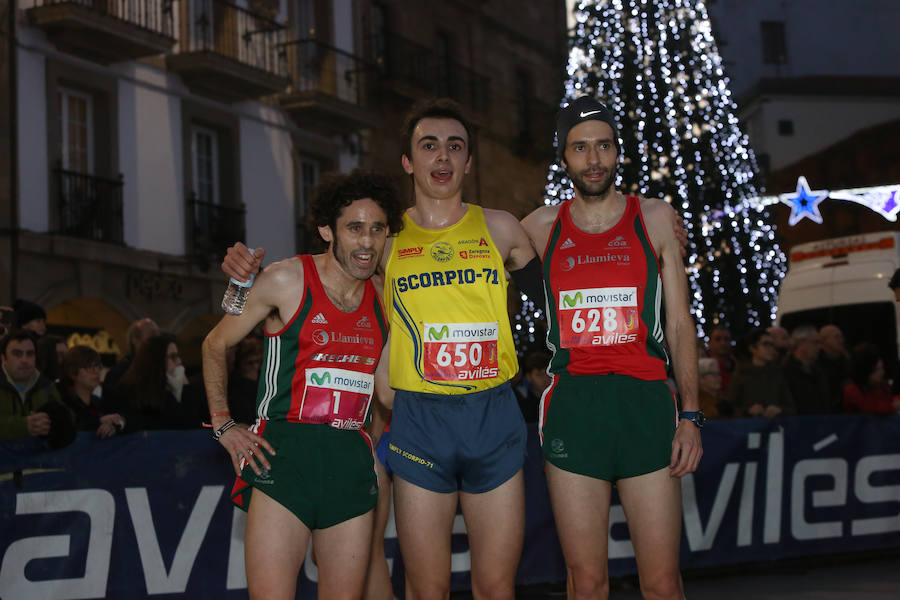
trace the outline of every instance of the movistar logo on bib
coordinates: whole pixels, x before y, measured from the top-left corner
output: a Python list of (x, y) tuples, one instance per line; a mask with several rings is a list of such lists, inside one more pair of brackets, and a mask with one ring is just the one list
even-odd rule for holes
[(594, 288), (577, 290), (561, 291), (559, 295), (559, 310), (574, 309), (637, 306), (637, 287), (617, 287), (615, 288)]
[(499, 326), (497, 322), (491, 322), (489, 323), (472, 323), (466, 324), (452, 323), (434, 324), (430, 323), (425, 325), (427, 341), (470, 342), (492, 341), (498, 339)]
[(339, 391), (357, 392), (370, 395), (374, 388), (374, 375), (336, 368), (311, 368), (306, 370), (307, 386), (324, 387)]

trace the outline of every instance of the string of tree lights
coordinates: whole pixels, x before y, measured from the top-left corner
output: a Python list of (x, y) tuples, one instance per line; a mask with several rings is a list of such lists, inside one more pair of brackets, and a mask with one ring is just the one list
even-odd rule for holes
[[(778, 244), (767, 205), (759, 200), (756, 160), (734, 114), (735, 108), (703, 0), (582, 0), (575, 9), (576, 25), (571, 39), (563, 104), (588, 93), (608, 105), (618, 120), (623, 155), (619, 165), (617, 186), (625, 193), (664, 198), (683, 216), (689, 239), (686, 262), (692, 296), (692, 311), (701, 335), (717, 324), (726, 323), (737, 336), (750, 327), (770, 324), (775, 315), (778, 288), (786, 269), (786, 256)], [(521, 344), (534, 343), (535, 319), (541, 318), (543, 302), (525, 300), (512, 328)], [(572, 197), (571, 183), (558, 163), (550, 167), (544, 202), (553, 205)]]

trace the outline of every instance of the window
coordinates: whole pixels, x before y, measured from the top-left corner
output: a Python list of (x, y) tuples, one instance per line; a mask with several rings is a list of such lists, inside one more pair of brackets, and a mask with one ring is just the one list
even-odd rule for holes
[(86, 174), (93, 174), (93, 99), (89, 94), (67, 88), (60, 88), (59, 92), (61, 133), (61, 161), (63, 170)]
[(301, 158), (299, 162), (299, 171), (297, 179), (297, 191), (295, 201), (295, 213), (296, 223), (295, 240), (298, 252), (308, 252), (311, 248), (310, 232), (307, 223), (307, 217), (314, 187), (319, 181), (321, 168), (319, 161)]
[(785, 25), (783, 21), (764, 21), (760, 23), (762, 48), (762, 58), (764, 64), (780, 65), (788, 63), (785, 29)]
[(216, 205), (220, 203), (219, 184), (219, 165), (218, 136), (216, 131), (205, 127), (193, 126), (192, 131), (192, 145), (193, 187), (197, 200), (208, 205)]
[(794, 124), (792, 120), (787, 119), (783, 119), (778, 121), (777, 125), (778, 129), (778, 134), (782, 136), (790, 136), (794, 135)]

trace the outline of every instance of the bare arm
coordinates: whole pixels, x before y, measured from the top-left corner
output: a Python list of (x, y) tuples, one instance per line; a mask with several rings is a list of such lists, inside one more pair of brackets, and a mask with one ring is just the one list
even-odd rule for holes
[(559, 211), (560, 205), (553, 206), (543, 206), (536, 209), (522, 220), (521, 223), (529, 238), (530, 242), (538, 257), (543, 257), (544, 255), (551, 231)]
[[(279, 297), (286, 289), (295, 289), (296, 279), (300, 277), (299, 270), (289, 268), (283, 263), (277, 263), (272, 269), (260, 275), (255, 282), (242, 314), (238, 316), (226, 314), (207, 336), (202, 345), (203, 374), (213, 429), (217, 429), (229, 421), (227, 398), (227, 373), (226, 352), (228, 348), (237, 344), (259, 323), (279, 308)], [(243, 457), (256, 473), (260, 472), (256, 458), (266, 470), (270, 465), (263, 453), (254, 451), (259, 445), (274, 455), (274, 449), (261, 437), (240, 427), (231, 427), (219, 438), (219, 442), (228, 450), (237, 474), (240, 474), (240, 462)]]
[(491, 237), (503, 257), (504, 263), (508, 271), (513, 271), (521, 269), (537, 256), (525, 230), (517, 219), (512, 215), (505, 211), (489, 209), (484, 209), (485, 218)]
[[(645, 200), (642, 207), (652, 241), (661, 263), (661, 274), (666, 314), (666, 337), (671, 351), (675, 375), (684, 411), (699, 411), (696, 343), (696, 328), (689, 311), (687, 279), (681, 256), (681, 245), (675, 235), (675, 214), (672, 207), (660, 200)], [(672, 461), (670, 465), (672, 477), (680, 477), (697, 469), (702, 452), (699, 429), (691, 422), (679, 420), (673, 443)]]

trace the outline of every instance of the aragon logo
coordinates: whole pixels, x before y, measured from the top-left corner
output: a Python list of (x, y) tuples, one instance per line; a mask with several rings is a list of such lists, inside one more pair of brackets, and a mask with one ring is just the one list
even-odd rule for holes
[(316, 385), (320, 386), (324, 384), (331, 384), (331, 377), (330, 372), (326, 372), (319, 376), (315, 373), (311, 373), (310, 376), (311, 381)]
[(580, 291), (573, 295), (572, 297), (567, 294), (563, 294), (563, 305), (566, 307), (575, 307), (584, 300)]
[(445, 325), (439, 330), (433, 327), (428, 327), (428, 336), (429, 340), (440, 340), (445, 338), (449, 336), (449, 329), (447, 325)]
[(565, 271), (570, 271), (574, 268), (575, 264), (575, 259), (572, 257), (567, 257), (561, 264), (561, 268)]
[(315, 330), (312, 334), (312, 338), (315, 343), (322, 346), (326, 345), (329, 341), (329, 336), (327, 332), (321, 329), (319, 330)]
[(451, 260), (453, 253), (453, 246), (446, 242), (437, 242), (432, 245), (431, 252), (432, 259), (442, 263)]

